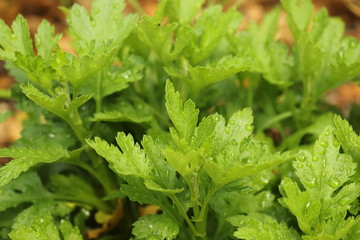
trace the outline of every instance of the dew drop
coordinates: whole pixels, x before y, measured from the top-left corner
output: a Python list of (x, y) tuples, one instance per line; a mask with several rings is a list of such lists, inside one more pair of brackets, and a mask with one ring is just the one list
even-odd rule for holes
[(338, 53), (339, 58), (343, 58), (344, 57), (344, 53), (343, 50), (340, 50)]
[(265, 144), (264, 143), (261, 147), (262, 151), (266, 151), (268, 148), (269, 147)]
[(232, 145), (237, 145), (238, 143), (236, 139), (232, 139), (231, 142)]
[(338, 141), (334, 140), (333, 143), (334, 148), (335, 147), (339, 147), (339, 145), (340, 145)]
[(95, 21), (91, 21), (91, 24), (94, 28), (96, 26), (96, 22)]
[(313, 156), (312, 160), (313, 162), (317, 162), (319, 160), (318, 157), (314, 156)]
[(72, 20), (68, 19), (67, 18), (67, 23), (71, 25), (72, 24)]
[(50, 138), (55, 138), (56, 135), (52, 133), (49, 133), (48, 136)]
[(314, 188), (316, 185), (316, 180), (315, 178), (312, 179), (310, 181), (306, 182), (305, 181), (305, 185), (309, 187), (310, 188)]
[(297, 168), (302, 168), (304, 165), (302, 163), (298, 163), (297, 166)]
[(149, 228), (153, 228), (153, 225), (149, 225)]
[(227, 152), (226, 150), (222, 150), (221, 153), (225, 155)]
[(17, 35), (16, 34), (12, 34), (11, 37), (11, 39), (17, 39)]
[(320, 145), (325, 148), (328, 147), (328, 142), (324, 141), (325, 142), (320, 142)]
[(245, 127), (246, 130), (249, 131), (253, 131), (254, 127), (250, 124), (247, 124)]
[(340, 167), (340, 171), (344, 171), (346, 169), (344, 167)]
[(93, 14), (97, 14), (101, 11), (97, 8), (94, 8), (93, 10)]
[(308, 202), (305, 207), (305, 215), (308, 215), (309, 208), (311, 204), (312, 203)]
[(119, 16), (114, 16), (113, 19), (113, 21), (118, 21), (119, 20)]
[(356, 42), (355, 41), (351, 41), (349, 45), (350, 45), (351, 48), (355, 48), (356, 46)]
[(325, 136), (329, 136), (330, 135), (330, 131), (327, 130), (324, 134)]
[(235, 157), (235, 153), (231, 153), (230, 155), (231, 157)]
[(304, 162), (306, 158), (305, 155), (301, 154), (301, 155), (296, 157), (297, 160), (301, 162)]
[(220, 117), (218, 116), (217, 117), (216, 115), (215, 120), (217, 123), (220, 119)]
[(225, 131), (228, 135), (230, 132), (230, 128), (229, 127), (225, 127)]
[(348, 204), (349, 200), (347, 198), (343, 198), (341, 199), (340, 199), (338, 203), (342, 206), (343, 206), (347, 204)]
[(235, 121), (234, 120), (230, 120), (229, 123), (231, 125), (235, 125)]
[(338, 188), (339, 184), (339, 182), (337, 178), (331, 178), (329, 181), (328, 185), (333, 188)]

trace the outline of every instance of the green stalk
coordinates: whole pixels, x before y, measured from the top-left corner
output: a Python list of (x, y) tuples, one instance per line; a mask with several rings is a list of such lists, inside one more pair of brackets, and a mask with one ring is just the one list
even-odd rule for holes
[(85, 143), (85, 139), (86, 131), (83, 125), (82, 120), (79, 114), (77, 108), (76, 110), (69, 114), (68, 118), (63, 119), (68, 123), (78, 139), (84, 146)]
[(301, 123), (301, 127), (305, 125), (311, 118), (312, 113), (314, 104), (316, 104), (313, 102), (315, 102), (313, 98), (313, 90), (312, 85), (313, 79), (308, 79), (304, 81), (304, 85), (303, 98), (301, 104), (301, 113), (300, 117)]
[(95, 209), (98, 209), (105, 212), (110, 213), (114, 210), (102, 201), (98, 199), (94, 199), (88, 198), (85, 199), (77, 197), (64, 195), (58, 194), (54, 194), (53, 197), (54, 199), (62, 201), (74, 202), (86, 204), (92, 206), (97, 208)]
[(195, 227), (190, 219), (187, 215), (180, 202), (176, 196), (174, 194), (170, 194), (169, 197), (177, 207), (180, 212), (180, 213), (183, 217), (186, 222), (195, 236), (200, 236), (202, 235), (198, 233)]
[(202, 232), (200, 233), (205, 233), (205, 237), (202, 239), (206, 240), (206, 232), (207, 222), (208, 206), (209, 202), (214, 194), (216, 192), (222, 187), (220, 186), (215, 185), (217, 184), (212, 183), (210, 188), (206, 196), (202, 205), (200, 213), (196, 219), (196, 220), (198, 223), (197, 227), (197, 231)]

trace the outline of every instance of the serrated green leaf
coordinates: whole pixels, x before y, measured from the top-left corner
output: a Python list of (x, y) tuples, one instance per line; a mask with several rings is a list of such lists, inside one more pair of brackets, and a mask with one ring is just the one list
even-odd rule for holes
[(341, 145), (344, 150), (344, 152), (351, 155), (354, 160), (354, 161), (359, 163), (360, 159), (360, 137), (356, 134), (351, 126), (348, 122), (337, 115), (335, 115), (333, 119), (334, 124), (335, 128), (334, 133), (337, 139)]
[(224, 12), (221, 6), (217, 5), (205, 8), (195, 23), (193, 28), (194, 36), (188, 49), (185, 54), (190, 61), (191, 65), (193, 66), (198, 64), (210, 56), (223, 38), (228, 34), (234, 34), (238, 28), (242, 20), (241, 14), (233, 8)]
[(112, 40), (114, 46), (118, 49), (121, 45), (123, 40), (130, 34), (134, 27), (137, 16), (136, 14), (130, 14), (124, 17), (122, 14), (125, 4), (123, 0), (113, 0), (105, 1), (97, 0), (92, 2), (92, 9), (90, 15), (85, 8), (76, 4), (72, 7), (68, 13), (67, 21), (70, 27), (70, 31), (76, 38), (82, 42), (86, 42), (95, 41), (95, 47), (96, 47), (105, 42)]
[(290, 228), (283, 222), (280, 223), (275, 219), (265, 214), (253, 213), (247, 216), (243, 215), (239, 215), (228, 218), (232, 225), (238, 227), (237, 231), (234, 234), (234, 236), (240, 239), (252, 240), (265, 239), (279, 239), (284, 240), (289, 239), (296, 240), (296, 239), (300, 240), (301, 238), (299, 234), (295, 230)]
[(32, 167), (40, 163), (50, 163), (55, 162), (59, 160), (64, 157), (68, 157), (68, 152), (60, 145), (56, 143), (46, 142), (39, 143), (31, 146), (16, 146), (12, 148), (0, 148), (0, 156), (3, 157), (14, 158), (4, 166), (0, 168), (0, 186), (3, 186), (10, 182), (11, 180), (16, 178), (22, 173), (28, 171)]
[(190, 27), (184, 26), (179, 26), (175, 23), (161, 25), (159, 20), (153, 17), (145, 16), (143, 15), (136, 28), (136, 32), (138, 36), (141, 40), (155, 51), (163, 63), (167, 65), (174, 59), (179, 56), (185, 47), (190, 43), (191, 37), (193, 33)]
[(87, 46), (80, 50), (80, 55), (77, 57), (73, 55), (68, 55), (68, 63), (61, 66), (61, 72), (66, 80), (70, 81), (77, 90), (83, 85), (88, 78), (92, 76), (98, 72), (102, 69), (110, 64), (116, 51), (116, 49), (112, 46), (111, 42), (105, 42), (96, 47), (94, 46), (95, 42), (91, 42), (84, 45)]
[(156, 17), (160, 19), (164, 19), (167, 15), (169, 17), (171, 21), (178, 22), (181, 24), (185, 24), (190, 22), (195, 16), (201, 8), (202, 4), (206, 1), (204, 0), (174, 0), (170, 1), (168, 0), (163, 0), (165, 1), (161, 1), (159, 5), (156, 13)]
[(311, 21), (311, 19), (313, 12), (313, 6), (310, 0), (282, 0), (281, 2), (283, 7), (284, 7), (288, 14), (288, 22), (292, 31), (295, 36), (300, 31), (306, 31)]
[(80, 106), (87, 102), (87, 101), (91, 99), (92, 95), (85, 95), (78, 97), (74, 99), (68, 104), (68, 94), (62, 93), (57, 96), (52, 98), (39, 91), (39, 90), (32, 85), (28, 85), (20, 85), (25, 95), (37, 104), (49, 111), (62, 118), (65, 120), (68, 120), (70, 113), (76, 110)]
[(210, 158), (206, 158), (205, 165), (205, 170), (213, 180), (217, 184), (221, 186), (236, 180), (249, 176), (267, 168), (274, 166), (284, 161), (291, 159), (292, 155), (291, 153), (277, 154), (272, 155), (269, 150), (266, 144), (255, 140), (251, 137), (253, 128), (252, 123), (253, 119), (251, 110), (247, 108), (243, 110), (235, 112), (230, 118), (226, 125), (223, 116), (215, 115), (217, 121), (214, 132), (210, 140), (211, 149), (212, 153)]
[(117, 135), (116, 140), (121, 149), (121, 153), (117, 147), (110, 145), (106, 142), (96, 137), (93, 141), (89, 140), (87, 141), (90, 146), (95, 149), (96, 152), (107, 160), (114, 171), (121, 176), (126, 175), (136, 176), (143, 179), (147, 187), (152, 190), (171, 193), (179, 192), (183, 189), (175, 189), (177, 184), (175, 173), (169, 166), (162, 166), (166, 164), (163, 156), (161, 154), (161, 147), (155, 144), (151, 137), (145, 136), (142, 142), (144, 149), (141, 149), (138, 143), (134, 144), (134, 139), (130, 134), (126, 136), (122, 131)]
[(180, 93), (176, 92), (174, 87), (172, 83), (168, 80), (166, 84), (166, 91), (165, 89), (166, 94), (165, 99), (166, 97), (166, 108), (169, 116), (176, 129), (179, 133), (181, 138), (185, 138), (186, 142), (190, 142), (195, 130), (196, 125), (197, 125), (199, 110), (195, 108), (195, 104), (192, 100), (188, 100), (183, 104), (180, 98)]
[(143, 59), (134, 55), (128, 57), (123, 59), (121, 68), (114, 66), (109, 68), (105, 68), (95, 76), (89, 79), (83, 87), (82, 85), (81, 93), (89, 95), (92, 94), (94, 95), (94, 99), (99, 102), (105, 97), (110, 95), (116, 92), (119, 92), (125, 89), (129, 86), (129, 83), (138, 81), (144, 77), (143, 70), (145, 66)]
[(15, 53), (18, 52), (24, 55), (34, 56), (34, 50), (33, 52), (32, 42), (30, 38), (29, 28), (27, 23), (25, 19), (22, 15), (18, 15), (14, 22), (12, 23), (11, 30), (1, 18), (0, 21), (0, 32), (2, 33), (0, 36), (0, 59), (3, 60), (8, 59), (6, 60), (15, 61)]
[(233, 57), (228, 56), (224, 57), (214, 64), (209, 66), (197, 66), (193, 67), (189, 65), (189, 73), (192, 79), (189, 84), (194, 87), (198, 90), (203, 88), (208, 85), (218, 82), (227, 78), (239, 72), (245, 71), (250, 69), (252, 61), (250, 58), (246, 57), (237, 56)]
[[(345, 220), (346, 213), (349, 206), (360, 194), (360, 186), (356, 183), (347, 183), (350, 177), (355, 173), (356, 166), (349, 155), (339, 153), (340, 145), (334, 138), (332, 128), (329, 127), (324, 130), (315, 144), (313, 153), (304, 150), (300, 151), (294, 163), (296, 173), (305, 189), (305, 191), (301, 191), (295, 182), (289, 179), (284, 179), (280, 187), (281, 192), (284, 197), (280, 202), (296, 216), (301, 230), (307, 235), (305, 239), (321, 239), (320, 236), (323, 236), (327, 239), (341, 239), (346, 235), (348, 230), (355, 223), (350, 218)], [(332, 236), (332, 238), (326, 238)]]
[(12, 227), (14, 230), (23, 226), (27, 226), (31, 225), (35, 217), (36, 218), (41, 217), (48, 214), (53, 210), (55, 205), (54, 201), (47, 199), (43, 200), (40, 200), (36, 202), (29, 207), (19, 213), (14, 220)]
[(93, 121), (123, 122), (133, 122), (137, 123), (148, 122), (152, 120), (151, 112), (148, 106), (143, 103), (139, 101), (134, 101), (134, 103), (120, 99), (116, 101), (115, 100), (115, 104), (109, 104), (105, 107), (103, 112), (95, 113)]
[(164, 240), (164, 239), (168, 240), (175, 239), (179, 233), (179, 227), (177, 223), (173, 221), (170, 217), (165, 214), (160, 215), (147, 215), (141, 218), (134, 223), (133, 234), (138, 240), (142, 239), (153, 240)]
[(6, 185), (0, 188), (0, 210), (1, 212), (9, 208), (17, 206), (22, 203), (34, 203), (32, 202), (42, 201), (47, 199), (52, 198), (52, 194), (45, 189), (42, 184), (40, 179), (36, 173), (32, 172), (27, 172), (20, 175), (17, 179), (13, 180)]
[(35, 36), (35, 42), (37, 50), (38, 55), (42, 57), (44, 59), (45, 63), (49, 64), (52, 57), (51, 54), (52, 54), (54, 49), (58, 44), (58, 43), (62, 36), (61, 35), (55, 35), (55, 30), (54, 26), (52, 26), (45, 20), (43, 20), (38, 27), (37, 32)]
[(79, 229), (77, 227), (73, 227), (70, 222), (63, 220), (62, 221), (59, 227), (55, 227), (54, 220), (49, 216), (44, 216), (46, 217), (38, 218), (34, 219), (32, 225), (28, 226), (23, 226), (19, 228), (14, 229), (9, 235), (12, 240), (25, 240), (29, 239), (40, 240), (82, 240), (83, 238), (80, 233)]

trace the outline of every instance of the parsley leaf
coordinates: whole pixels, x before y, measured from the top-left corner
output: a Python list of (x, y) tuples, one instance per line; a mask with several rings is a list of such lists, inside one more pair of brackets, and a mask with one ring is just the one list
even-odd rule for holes
[(179, 232), (179, 227), (176, 222), (175, 222), (169, 217), (165, 213), (160, 215), (148, 215), (141, 217), (138, 221), (134, 223), (133, 233), (138, 240), (142, 239), (161, 240), (166, 239), (170, 240), (175, 239)]
[(298, 184), (289, 178), (285, 178), (280, 185), (280, 190), (283, 196), (281, 200), (281, 204), (289, 209), (297, 218), (300, 228), (306, 235), (306, 239), (315, 239), (321, 237), (331, 239), (340, 239), (345, 236), (355, 222), (353, 217), (345, 218), (348, 207), (360, 194), (360, 186), (356, 183), (348, 183), (349, 179), (355, 172), (356, 168), (356, 164), (352, 162), (351, 156), (339, 153), (339, 144), (333, 135), (333, 129), (329, 127), (324, 130), (315, 144), (313, 153), (304, 150), (300, 151), (294, 165), (296, 173), (305, 189), (305, 191), (300, 190)]
[(67, 151), (59, 144), (47, 142), (48, 143), (43, 142), (36, 145), (22, 145), (18, 144), (12, 148), (0, 148), (0, 156), (14, 158), (4, 166), (0, 168), (0, 186), (3, 186), (10, 182), (13, 179), (17, 178), (22, 172), (26, 172), (32, 167), (39, 163), (51, 163), (59, 160), (64, 157), (67, 157), (68, 155)]
[(290, 229), (284, 222), (278, 223), (277, 220), (265, 214), (253, 213), (247, 216), (243, 215), (234, 216), (227, 219), (234, 225), (238, 227), (237, 231), (234, 234), (234, 236), (240, 239), (252, 240), (263, 239), (289, 239), (300, 240), (301, 238), (298, 234), (294, 229)]

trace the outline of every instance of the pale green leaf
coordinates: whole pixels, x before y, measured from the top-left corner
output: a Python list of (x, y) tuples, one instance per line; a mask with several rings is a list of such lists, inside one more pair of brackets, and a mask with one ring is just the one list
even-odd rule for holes
[(234, 226), (238, 227), (236, 233), (235, 231), (234, 236), (240, 239), (251, 240), (267, 239), (272, 240), (272, 239), (285, 240), (300, 240), (301, 238), (299, 234), (295, 230), (288, 227), (286, 223), (282, 222), (278, 224), (278, 221), (272, 217), (264, 214), (254, 213), (246, 216), (244, 215), (239, 215), (228, 218), (228, 219)]
[(138, 240), (142, 239), (151, 240), (165, 240), (163, 239), (169, 240), (176, 239), (176, 237), (179, 233), (179, 225), (171, 218), (165, 214), (160, 215), (147, 215), (141, 218), (134, 223), (133, 234)]
[(189, 65), (188, 67), (191, 78), (188, 83), (190, 85), (198, 90), (208, 85), (218, 82), (227, 78), (237, 73), (245, 71), (250, 69), (252, 62), (251, 58), (246, 57), (236, 56), (232, 57), (228, 56), (224, 57), (215, 63), (209, 66), (197, 66), (193, 67)]
[(96, 41), (95, 46), (96, 47), (105, 42), (112, 40), (114, 46), (118, 49), (121, 45), (123, 40), (130, 34), (134, 27), (137, 16), (136, 14), (130, 14), (126, 16), (122, 16), (122, 12), (125, 6), (125, 2), (122, 0), (111, 0), (105, 1), (97, 0), (92, 2), (92, 9), (90, 15), (85, 8), (76, 4), (72, 7), (68, 13), (67, 21), (70, 27), (70, 31), (76, 38), (82, 42)]
[(30, 37), (29, 28), (27, 23), (25, 19), (22, 15), (18, 15), (14, 22), (12, 23), (11, 30), (1, 18), (0, 21), (0, 60), (7, 60), (14, 61), (16, 52), (26, 55), (34, 56), (33, 46), (32, 45), (32, 41)]
[(80, 233), (79, 229), (77, 227), (73, 227), (69, 221), (62, 220), (60, 226), (58, 227), (54, 224), (54, 220), (50, 216), (46, 216), (41, 218), (35, 218), (30, 226), (24, 226), (14, 229), (9, 235), (12, 240), (26, 240), (30, 239), (39, 240), (82, 240), (83, 238)]
[(188, 100), (183, 104), (180, 98), (179, 92), (176, 92), (174, 87), (172, 83), (168, 80), (166, 84), (166, 108), (169, 116), (176, 129), (180, 133), (180, 137), (184, 138), (188, 142), (190, 142), (195, 130), (198, 120), (199, 110), (195, 108), (195, 104), (192, 100)]
[(335, 128), (334, 132), (337, 139), (341, 145), (344, 150), (344, 152), (351, 155), (355, 162), (359, 163), (360, 161), (360, 138), (354, 131), (352, 127), (347, 121), (342, 119), (339, 115), (335, 115), (333, 120)]
[(24, 173), (16, 179), (11, 181), (7, 185), (0, 187), (0, 210), (1, 212), (9, 208), (17, 206), (22, 203), (33, 203), (38, 201), (42, 201), (47, 199), (52, 198), (52, 194), (45, 189), (42, 184), (40, 179), (36, 173), (32, 172)]
[(40, 163), (50, 163), (55, 162), (68, 155), (67, 151), (60, 145), (55, 143), (47, 142), (48, 143), (42, 142), (29, 146), (15, 146), (11, 148), (0, 148), (0, 157), (7, 157), (13, 159), (4, 166), (0, 167), (0, 186), (4, 186), (13, 179), (17, 178), (22, 172), (26, 172), (32, 167)]

